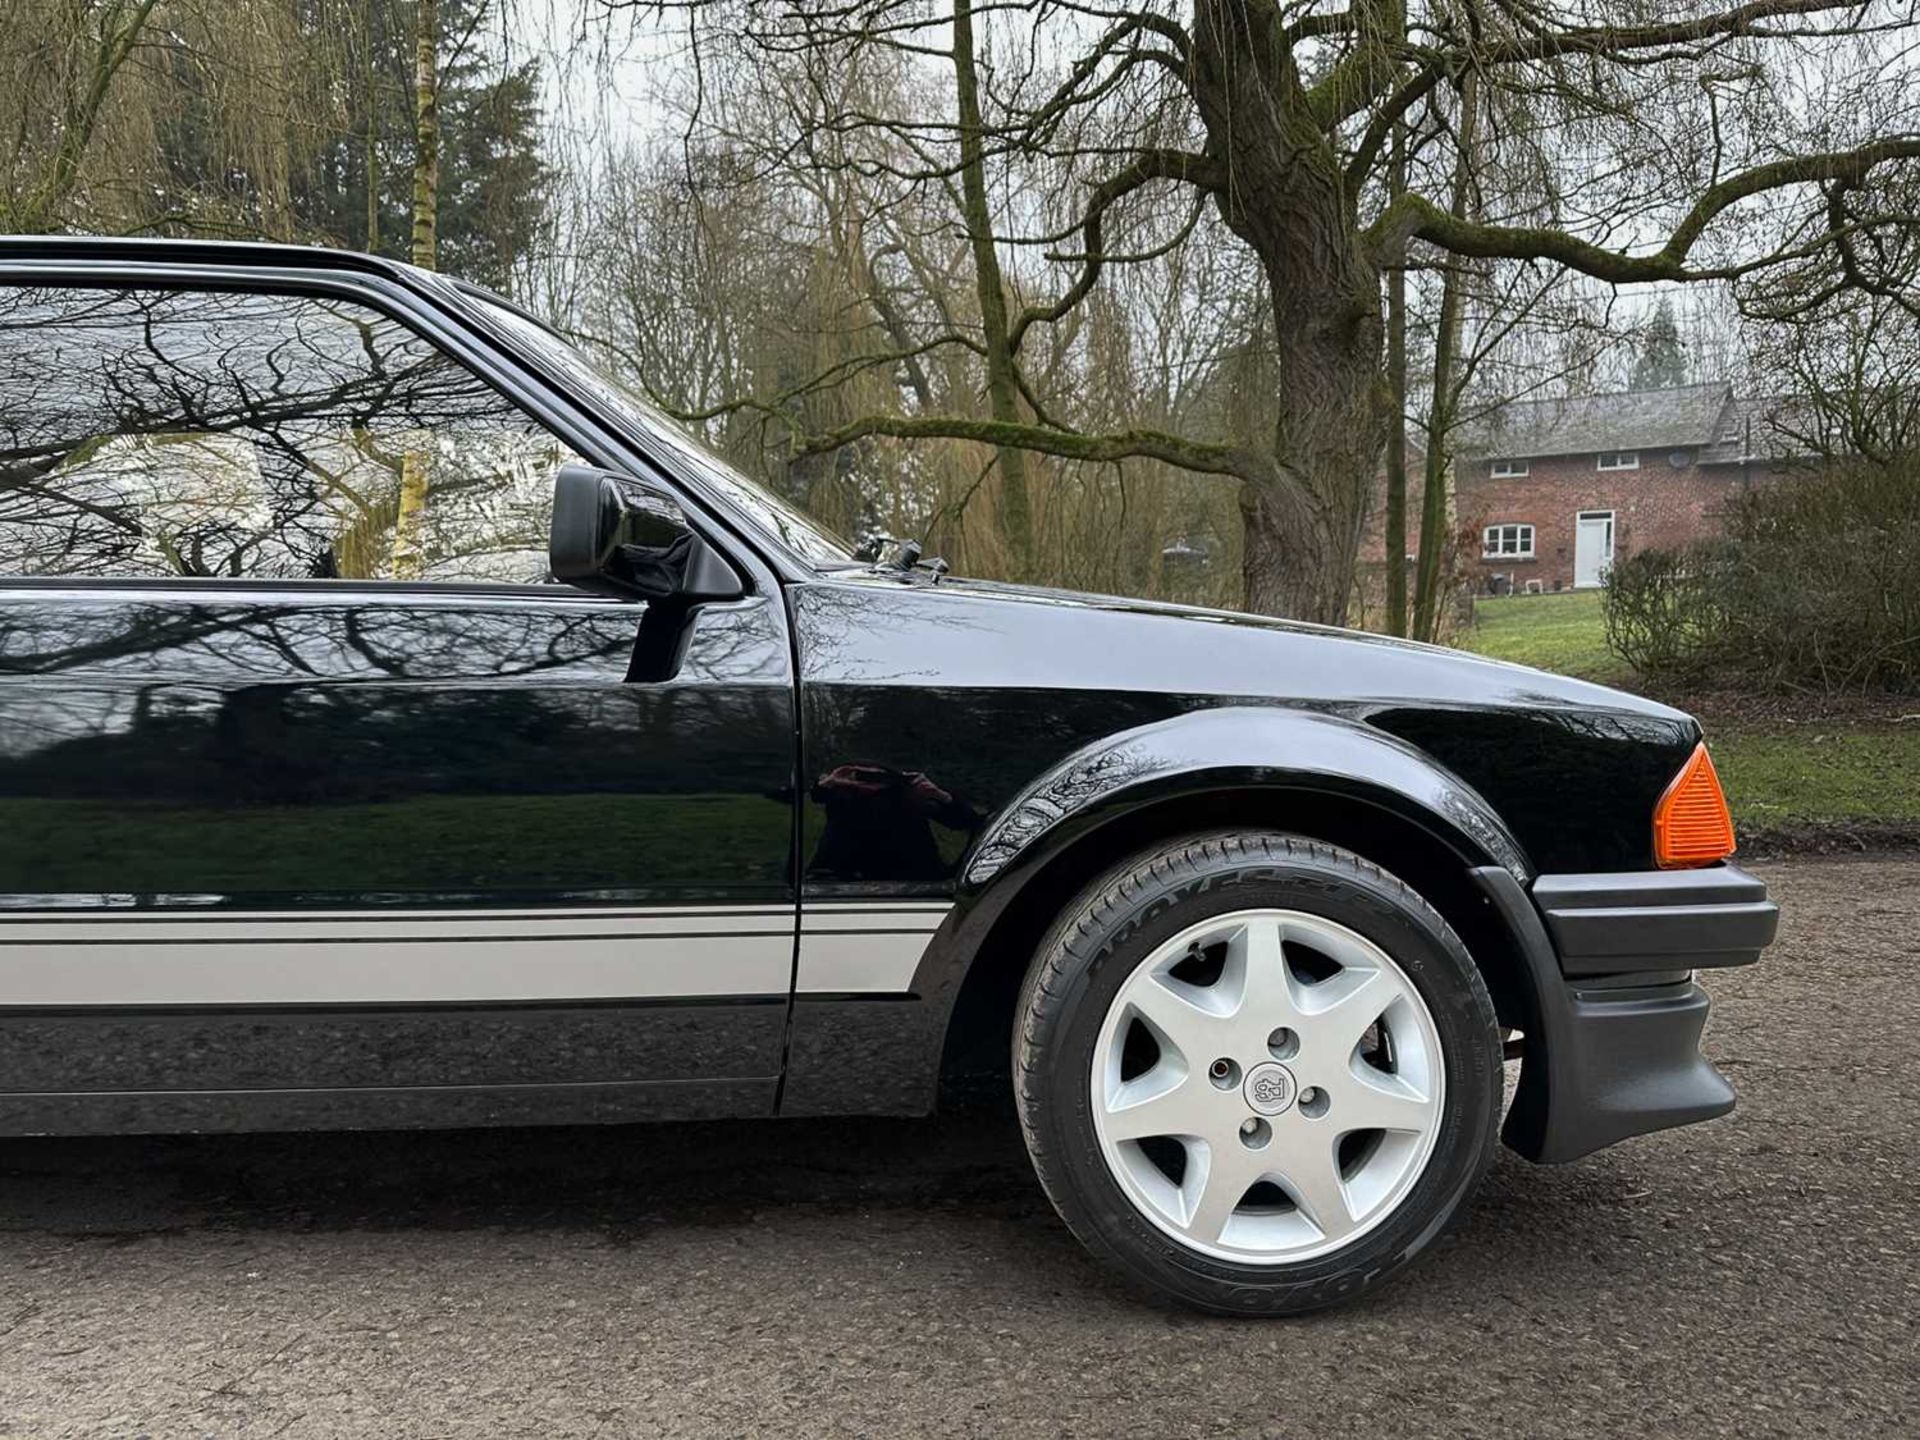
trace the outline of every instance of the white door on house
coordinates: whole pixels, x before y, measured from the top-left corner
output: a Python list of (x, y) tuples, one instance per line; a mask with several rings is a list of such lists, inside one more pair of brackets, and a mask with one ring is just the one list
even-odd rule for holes
[(1590, 588), (1603, 584), (1614, 558), (1614, 511), (1590, 511), (1577, 514), (1574, 577), (1575, 588)]

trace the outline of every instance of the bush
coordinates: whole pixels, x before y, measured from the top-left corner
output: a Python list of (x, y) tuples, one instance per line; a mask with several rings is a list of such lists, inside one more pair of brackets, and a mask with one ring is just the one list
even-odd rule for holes
[(1738, 661), (1772, 684), (1834, 691), (1854, 689), (1910, 690), (1920, 686), (1920, 456), (1905, 456), (1891, 463), (1849, 462), (1742, 496), (1729, 515), (1728, 535), (1739, 561), (1729, 596), (1730, 648)]
[(1616, 563), (1609, 575), (1604, 605), (1607, 646), (1647, 678), (1668, 679), (1693, 678), (1713, 668), (1726, 628), (1721, 597), (1729, 562), (1721, 544), (1700, 544), (1684, 550), (1655, 549), (1638, 552)]
[(1885, 463), (1848, 461), (1771, 481), (1737, 498), (1727, 510), (1725, 539), (1673, 551), (1640, 552), (1615, 565), (1605, 603), (1609, 647), (1649, 678), (1695, 678), (1709, 673), (1761, 686), (1825, 691), (1920, 689), (1920, 455)]

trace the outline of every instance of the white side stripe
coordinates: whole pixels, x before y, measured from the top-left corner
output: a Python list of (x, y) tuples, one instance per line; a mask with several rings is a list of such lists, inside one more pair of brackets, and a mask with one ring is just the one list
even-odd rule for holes
[[(765, 905), (626, 909), (247, 912), (198, 910), (0, 911), (0, 1007), (488, 1002), (782, 996), (793, 977), (793, 908)], [(805, 994), (907, 992), (927, 946), (951, 910), (946, 903), (888, 902), (807, 905), (799, 941), (798, 989)]]
[(947, 903), (900, 903), (857, 906), (826, 904), (804, 906), (799, 951), (797, 986), (798, 993), (907, 993), (927, 946), (952, 909)]
[(459, 938), (557, 940), (585, 938), (649, 938), (688, 935), (722, 937), (752, 934), (791, 935), (794, 907), (789, 906), (530, 911), (327, 911), (293, 912), (126, 911), (44, 913), (0, 911), (0, 946), (21, 943), (94, 945), (114, 941), (156, 945), (375, 940), (397, 942)]
[(793, 909), (785, 905), (552, 911), (240, 912), (0, 912), (0, 1006), (240, 1005), (481, 1002), (785, 996), (791, 978)]

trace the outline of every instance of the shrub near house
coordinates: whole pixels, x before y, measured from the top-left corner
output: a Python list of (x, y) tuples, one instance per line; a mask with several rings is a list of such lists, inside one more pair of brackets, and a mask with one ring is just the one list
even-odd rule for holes
[(1608, 646), (1649, 682), (1704, 679), (1793, 692), (1912, 692), (1920, 688), (1920, 456), (1896, 456), (1884, 461), (1849, 459), (1736, 498), (1728, 506), (1725, 537), (1676, 548), (1644, 550), (1617, 565), (1604, 598)]
[(1724, 382), (1509, 404), (1462, 440), (1455, 468), (1458, 518), (1462, 529), (1479, 540), (1479, 557), (1465, 557), (1480, 590), (1550, 591), (1600, 586), (1616, 560), (1639, 550), (1678, 548), (1719, 533), (1728, 502), (1777, 468), (1778, 461), (1763, 457), (1772, 434), (1763, 403), (1743, 400)]

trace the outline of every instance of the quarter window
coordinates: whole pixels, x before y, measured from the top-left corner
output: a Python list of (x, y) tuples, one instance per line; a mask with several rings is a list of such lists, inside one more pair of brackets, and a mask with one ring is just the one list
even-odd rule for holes
[(1491, 470), (1492, 478), (1524, 478), (1530, 474), (1530, 462), (1526, 459), (1497, 459), (1492, 461)]
[(574, 454), (498, 391), (401, 323), (364, 305), (334, 297), (222, 291), (0, 287), (0, 575), (311, 578), (544, 582), (553, 474)]
[(1485, 558), (1506, 558), (1510, 559), (1533, 558), (1535, 554), (1535, 527), (1530, 524), (1498, 524), (1485, 527), (1483, 553)]
[(1597, 468), (1601, 471), (1637, 470), (1641, 465), (1638, 451), (1614, 451), (1612, 452), (1600, 452), (1597, 458)]

